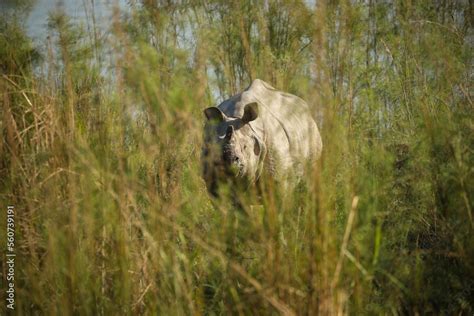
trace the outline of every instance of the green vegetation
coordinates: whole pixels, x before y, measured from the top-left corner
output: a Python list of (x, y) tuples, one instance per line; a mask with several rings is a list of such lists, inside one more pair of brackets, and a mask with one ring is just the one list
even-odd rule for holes
[[(465, 1), (317, 1), (315, 8), (299, 1), (142, 1), (121, 15), (116, 9), (107, 35), (90, 20), (87, 26), (75, 25), (64, 13), (53, 13), (49, 20), (51, 36), (45, 50), (36, 49), (14, 16), (0, 21), (0, 103), (1, 107), (0, 188), (3, 215), (8, 204), (16, 206), (16, 313), (26, 315), (135, 315), (242, 314), (355, 315), (410, 314), (470, 315), (474, 312), (473, 125), (472, 80), (473, 24), (472, 3)], [(247, 86), (256, 77), (308, 100), (320, 127), (324, 146), (321, 161), (308, 168), (306, 181), (286, 194), (271, 178), (264, 177), (256, 189), (240, 193), (244, 209), (236, 209), (229, 198), (211, 201), (201, 178), (200, 159), (204, 107), (216, 104)], [(5, 215), (0, 218), (0, 271), (6, 272)], [(2, 278), (0, 313), (5, 314), (5, 282)]]

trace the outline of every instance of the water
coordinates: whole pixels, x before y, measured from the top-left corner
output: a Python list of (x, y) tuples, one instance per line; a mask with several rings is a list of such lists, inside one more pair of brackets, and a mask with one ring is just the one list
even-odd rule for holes
[[(33, 0), (29, 9), (24, 12), (25, 19), (24, 26), (28, 36), (32, 38), (36, 43), (40, 45), (45, 42), (49, 34), (49, 31), (47, 26), (49, 14), (57, 10), (65, 12), (72, 20), (75, 23), (81, 24), (86, 27), (92, 27), (92, 15), (94, 14), (96, 22), (96, 26), (100, 33), (107, 32), (112, 23), (112, 18), (113, 8), (118, 6), (122, 12), (128, 10), (127, 0)], [(0, 0), (0, 10), (4, 13), (9, 14), (15, 9), (21, 8), (17, 1), (7, 0)]]

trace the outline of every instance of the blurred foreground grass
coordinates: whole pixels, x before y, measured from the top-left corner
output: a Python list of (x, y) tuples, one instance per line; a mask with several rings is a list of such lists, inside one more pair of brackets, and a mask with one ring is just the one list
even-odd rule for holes
[[(1, 106), (0, 189), (2, 205), (15, 204), (17, 229), (16, 312), (23, 315), (232, 314), (292, 314), (305, 315), (426, 314), (471, 315), (474, 309), (473, 170), (472, 38), (472, 4), (467, 1), (386, 2), (318, 1), (315, 7), (300, 1), (142, 1), (132, 4), (128, 14), (115, 9), (109, 34), (95, 27), (92, 19), (84, 26), (76, 25), (62, 12), (51, 13), (49, 24), (51, 35), (45, 49), (40, 52), (25, 35), (18, 16), (5, 16), (0, 23), (0, 102)], [(258, 184), (262, 193), (258, 198), (254, 189), (241, 193), (245, 209), (236, 211), (227, 197), (212, 203), (204, 187), (199, 162), (204, 108), (216, 104), (244, 88), (257, 77), (307, 100), (321, 129), (324, 146), (323, 156), (316, 166), (309, 166), (305, 181), (291, 192), (284, 192), (270, 179), (265, 178)], [(0, 271), (5, 275), (6, 242), (0, 241)], [(1, 313), (5, 313), (5, 282), (2, 278)], [(6, 216), (0, 216), (0, 236), (4, 236)]]

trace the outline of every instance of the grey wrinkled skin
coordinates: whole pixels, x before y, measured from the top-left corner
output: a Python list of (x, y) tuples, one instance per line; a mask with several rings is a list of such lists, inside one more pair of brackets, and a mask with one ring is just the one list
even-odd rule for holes
[(216, 196), (218, 183), (222, 180), (243, 179), (249, 183), (255, 182), (264, 170), (268, 172), (278, 180), (299, 180), (303, 175), (305, 164), (312, 163), (321, 156), (322, 143), (319, 131), (306, 102), (296, 96), (277, 90), (262, 80), (256, 79), (247, 89), (223, 102), (216, 107), (207, 108), (204, 112), (207, 119), (204, 130), (204, 142), (202, 152), (203, 176), (210, 193)]

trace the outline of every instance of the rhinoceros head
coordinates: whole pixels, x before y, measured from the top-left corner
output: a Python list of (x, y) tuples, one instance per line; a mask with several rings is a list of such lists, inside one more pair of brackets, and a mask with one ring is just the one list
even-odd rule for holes
[(258, 118), (258, 104), (254, 102), (244, 106), (244, 115), (240, 118), (226, 116), (218, 107), (209, 107), (203, 111), (207, 119), (205, 130), (205, 135), (203, 151), (203, 160), (204, 174), (206, 182), (213, 181), (215, 176), (246, 176), (253, 180), (258, 174), (264, 145), (255, 132), (250, 123)]

